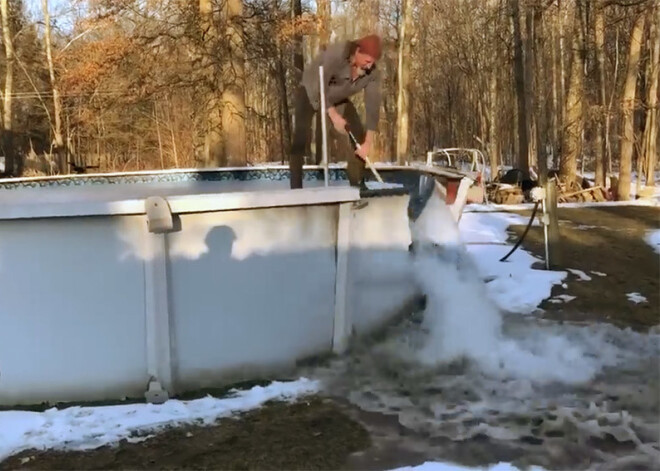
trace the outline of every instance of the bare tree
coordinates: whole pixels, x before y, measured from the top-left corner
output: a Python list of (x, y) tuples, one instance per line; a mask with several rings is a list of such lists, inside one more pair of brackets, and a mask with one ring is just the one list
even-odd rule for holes
[(3, 106), (3, 137), (2, 141), (5, 157), (5, 173), (9, 175), (15, 175), (18, 171), (17, 164), (13, 147), (13, 110), (12, 105), (13, 89), (14, 67), (14, 49), (10, 18), (10, 7), (7, 0), (0, 0), (0, 12), (2, 16), (2, 28), (6, 62), (5, 67), (5, 84)]
[(409, 62), (411, 54), (411, 37), (414, 33), (413, 28), (413, 0), (403, 0), (402, 5), (401, 19), (399, 26), (398, 86), (397, 111), (397, 144), (396, 148), (397, 162), (402, 165), (408, 156), (410, 136), (409, 96), (410, 66)]
[(595, 80), (598, 91), (598, 111), (596, 119), (596, 132), (594, 148), (596, 157), (595, 160), (595, 185), (605, 186), (607, 143), (609, 137), (605, 129), (607, 121), (607, 112), (605, 82), (605, 54), (604, 50), (605, 44), (604, 9), (603, 1), (592, 1), (594, 24), (593, 30), (594, 36), (594, 44), (596, 56)]
[(583, 48), (584, 42), (583, 35), (582, 12), (583, 4), (582, 0), (576, 0), (574, 13), (573, 32), (571, 47), (571, 63), (568, 90), (566, 94), (565, 115), (564, 129), (562, 135), (562, 151), (560, 163), (560, 176), (569, 182), (575, 177), (577, 170), (577, 161), (581, 154), (584, 122), (583, 112), (584, 94), (584, 53)]
[[(304, 67), (303, 42), (302, 37), (297, 30), (293, 38), (293, 68), (294, 83), (299, 84), (301, 80)], [(301, 19), (302, 13), (302, 7), (301, 0), (291, 0), (291, 15), (295, 26), (297, 20)]]
[(631, 170), (635, 139), (634, 130), (634, 121), (636, 86), (640, 60), (642, 41), (646, 17), (644, 13), (639, 13), (636, 19), (631, 33), (631, 37), (629, 49), (627, 69), (622, 101), (622, 122), (623, 133), (621, 147), (621, 152), (618, 187), (617, 190), (619, 200), (629, 200), (631, 187)]
[(521, 25), (520, 0), (509, 0), (509, 5), (513, 27), (514, 55), (514, 66), (515, 90), (517, 105), (518, 158), (517, 166), (526, 171), (529, 167), (529, 150), (528, 127), (528, 109), (525, 91), (525, 68), (523, 52), (523, 43), (521, 29)]
[[(647, 74), (648, 81), (646, 103), (647, 108), (645, 126), (643, 137), (643, 154), (641, 157), (644, 163), (645, 179), (647, 185), (651, 186), (655, 184), (655, 177), (654, 175), (657, 158), (657, 153), (658, 129), (660, 126), (658, 119), (658, 93), (660, 70), (660, 5), (656, 4), (655, 8), (651, 12), (650, 33), (649, 38), (651, 51)], [(641, 175), (638, 175), (638, 180), (641, 181)]]
[[(500, 164), (524, 167), (544, 163), (544, 151), (549, 148), (566, 176), (574, 174), (581, 161), (584, 170), (595, 170), (598, 183), (603, 183), (609, 163), (618, 171), (619, 157), (631, 140), (619, 140), (627, 122), (622, 102), (626, 84), (625, 64), (630, 33), (640, 9), (658, 3), (650, 0), (367, 0), (317, 1), (315, 14), (305, 14), (311, 3), (300, 0), (198, 0), (194, 2), (125, 0), (95, 0), (74, 20), (70, 34), (63, 30), (38, 37), (39, 25), (22, 15), (22, 0), (5, 0), (10, 22), (2, 37), (13, 41), (0, 60), (3, 93), (3, 147), (21, 155), (31, 143), (38, 154), (58, 147), (72, 150), (73, 170), (88, 165), (115, 171), (181, 166), (237, 165), (286, 159), (291, 132), (289, 106), (306, 57), (311, 57), (334, 33), (339, 41), (378, 31), (386, 45), (379, 67), (383, 72), (382, 109), (373, 158), (400, 159), (423, 154), (434, 146), (473, 147), (477, 141), (487, 150), (494, 170)], [(641, 36), (649, 45), (640, 51), (634, 126), (632, 130), (632, 152), (650, 180), (657, 150), (657, 73), (656, 32)], [(8, 167), (15, 175), (17, 167), (8, 153)], [(356, 96), (356, 107), (363, 112), (363, 98)]]
[(205, 116), (204, 121), (204, 146), (202, 160), (203, 166), (220, 165), (224, 158), (224, 147), (222, 130), (223, 118), (223, 111), (218, 88), (220, 81), (219, 74), (213, 59), (219, 39), (216, 24), (212, 0), (199, 0), (199, 14), (201, 37), (204, 47), (201, 53), (202, 57), (201, 66), (206, 91), (204, 101)]
[(332, 32), (331, 23), (331, 0), (317, 0), (317, 6), (320, 25), (320, 36), (319, 34), (320, 47), (324, 47), (328, 44)]
[(54, 121), (54, 135), (56, 160), (58, 167), (60, 173), (66, 173), (68, 169), (67, 162), (67, 158), (62, 128), (62, 107), (59, 89), (56, 78), (52, 52), (51, 27), (49, 7), (48, 0), (42, 0), (42, 9), (44, 17), (44, 41), (53, 101)]
[(224, 65), (224, 83), (222, 99), (222, 127), (224, 150), (221, 165), (240, 166), (246, 164), (247, 160), (245, 121), (246, 117), (245, 96), (245, 59), (244, 55), (242, 17), (243, 9), (243, 0), (225, 0), (224, 10), (227, 37), (229, 42), (227, 55)]

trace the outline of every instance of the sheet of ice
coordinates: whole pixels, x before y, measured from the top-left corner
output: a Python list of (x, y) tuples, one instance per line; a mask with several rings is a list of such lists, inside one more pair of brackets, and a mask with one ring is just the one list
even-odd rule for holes
[(646, 234), (645, 239), (645, 241), (651, 246), (652, 246), (656, 253), (660, 254), (660, 230), (655, 230), (657, 231), (650, 231)]
[(567, 269), (567, 270), (578, 277), (580, 281), (591, 281), (592, 279), (591, 277), (587, 275), (584, 271), (576, 269), (568, 268)]
[[(469, 467), (458, 465), (453, 463), (433, 462), (426, 462), (417, 466), (402, 467), (390, 471), (522, 471), (509, 463), (502, 462), (488, 467)], [(528, 471), (544, 471), (544, 469), (536, 466), (527, 468)]]
[(115, 443), (138, 434), (143, 434), (170, 426), (193, 423), (212, 424), (218, 419), (239, 412), (256, 408), (271, 400), (289, 400), (319, 391), (319, 383), (305, 378), (292, 382), (274, 382), (264, 387), (258, 386), (246, 391), (235, 391), (232, 397), (218, 399), (210, 396), (200, 399), (188, 401), (170, 400), (161, 405), (147, 404), (134, 404), (94, 407), (72, 407), (60, 410), (53, 408), (43, 412), (11, 411), (0, 411), (0, 462), (12, 455), (27, 449), (51, 449), (88, 450)]
[(405, 185), (394, 183), (371, 181), (366, 181), (365, 184), (369, 190), (377, 190), (394, 189), (403, 188)]
[(647, 298), (645, 297), (641, 294), (636, 292), (631, 292), (633, 293), (627, 293), (626, 295), (629, 301), (630, 301), (636, 304), (644, 303), (648, 302)]

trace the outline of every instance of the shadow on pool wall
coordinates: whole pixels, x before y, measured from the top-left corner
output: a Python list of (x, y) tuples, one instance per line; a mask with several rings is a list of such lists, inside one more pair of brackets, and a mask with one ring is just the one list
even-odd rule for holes
[(144, 216), (135, 215), (1, 220), (0, 225), (0, 282), (4, 292), (0, 312), (0, 405), (66, 401), (108, 400), (143, 396), (150, 379), (157, 379), (170, 395), (183, 391), (278, 374), (294, 366), (297, 360), (333, 351), (339, 341), (347, 343), (352, 334), (366, 335), (399, 314), (418, 294), (411, 271), (408, 195), (366, 197), (367, 206), (350, 203), (179, 214), (180, 230), (165, 235), (148, 233)]

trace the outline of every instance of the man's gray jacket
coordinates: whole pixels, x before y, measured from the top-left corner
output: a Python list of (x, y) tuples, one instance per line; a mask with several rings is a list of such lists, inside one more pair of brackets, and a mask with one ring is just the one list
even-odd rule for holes
[(349, 54), (351, 42), (346, 41), (328, 45), (305, 69), (303, 73), (302, 83), (306, 90), (312, 107), (318, 111), (320, 107), (320, 91), (319, 66), (323, 65), (324, 69), (326, 108), (340, 104), (363, 89), (366, 112), (366, 130), (377, 131), (381, 100), (381, 72), (374, 66), (371, 70), (354, 81), (351, 78), (351, 67)]

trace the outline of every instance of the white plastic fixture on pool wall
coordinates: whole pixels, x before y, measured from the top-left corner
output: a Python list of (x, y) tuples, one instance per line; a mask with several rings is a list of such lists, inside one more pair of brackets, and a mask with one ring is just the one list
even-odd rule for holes
[(149, 232), (160, 234), (170, 232), (174, 229), (173, 217), (167, 200), (162, 197), (150, 197), (145, 200), (145, 210), (147, 217), (147, 224)]

